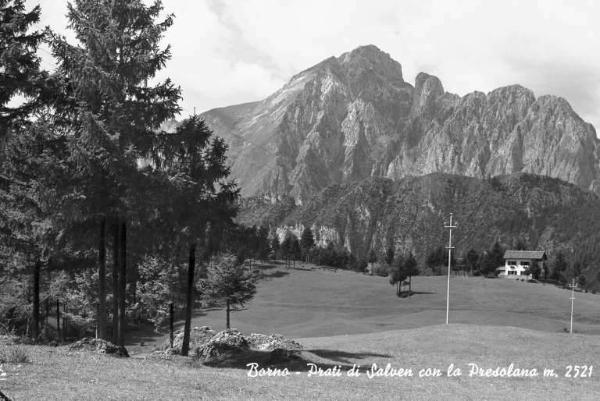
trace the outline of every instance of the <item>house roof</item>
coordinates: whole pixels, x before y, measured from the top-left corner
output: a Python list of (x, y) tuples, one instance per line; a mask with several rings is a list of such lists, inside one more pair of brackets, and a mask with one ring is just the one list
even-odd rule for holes
[(522, 259), (541, 260), (546, 258), (545, 251), (539, 251), (517, 250), (506, 250), (504, 255), (504, 259)]

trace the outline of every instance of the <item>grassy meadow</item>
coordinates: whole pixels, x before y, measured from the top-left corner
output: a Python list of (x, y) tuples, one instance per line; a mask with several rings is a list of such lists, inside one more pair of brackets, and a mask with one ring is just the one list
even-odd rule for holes
[[(566, 378), (567, 365), (588, 365), (598, 369), (600, 342), (600, 299), (597, 295), (576, 293), (575, 335), (564, 333), (569, 324), (570, 292), (553, 286), (497, 279), (452, 278), (450, 325), (445, 326), (445, 277), (417, 277), (413, 279), (414, 296), (398, 299), (387, 279), (343, 271), (312, 269), (308, 265), (289, 270), (280, 266), (264, 269), (265, 279), (260, 282), (256, 298), (232, 316), (232, 326), (244, 332), (280, 333), (298, 340), (305, 348), (301, 356), (302, 367), (295, 366), (288, 377), (248, 377), (247, 367), (211, 368), (181, 356), (169, 361), (149, 358), (147, 353), (164, 338), (158, 337), (143, 346), (131, 344), (132, 358), (123, 359), (83, 352), (71, 352), (65, 347), (21, 346), (29, 356), (30, 362), (3, 364), (6, 381), (0, 381), (0, 389), (14, 400), (276, 400), (299, 399), (353, 400), (372, 399), (439, 400), (597, 400), (600, 393), (600, 380), (596, 371), (590, 377)], [(469, 362), (485, 369), (512, 366), (523, 369), (537, 369), (538, 377), (469, 377)], [(224, 327), (225, 313), (217, 309), (198, 312), (194, 318), (194, 326), (207, 325), (218, 330)], [(413, 377), (368, 377), (366, 371), (374, 364), (412, 370)], [(308, 376), (305, 363), (314, 363), (323, 368), (339, 368), (342, 377)], [(419, 377), (419, 371), (426, 368), (439, 369), (440, 377)], [(461, 376), (447, 377), (447, 368), (451, 363), (462, 370)], [(354, 364), (360, 365), (362, 374), (358, 377), (348, 377), (346, 373)], [(544, 368), (554, 369), (557, 377), (543, 377)]]
[[(297, 265), (297, 269), (287, 269), (281, 265), (262, 270), (265, 277), (259, 284), (256, 297), (241, 310), (232, 313), (231, 322), (232, 326), (244, 332), (274, 332), (293, 337), (309, 337), (377, 332), (384, 330), (416, 328), (445, 323), (447, 277), (413, 277), (412, 291), (416, 294), (406, 298), (397, 298), (393, 287), (386, 278), (339, 270), (311, 269), (309, 265)], [(562, 332), (569, 327), (570, 311), (570, 291), (548, 285), (501, 279), (451, 277), (450, 322), (469, 324), (519, 327), (550, 332)], [(600, 296), (589, 293), (576, 293), (575, 308), (575, 330), (580, 333), (600, 334)], [(225, 329), (225, 314), (221, 308), (198, 312), (191, 326), (209, 326), (215, 329)]]

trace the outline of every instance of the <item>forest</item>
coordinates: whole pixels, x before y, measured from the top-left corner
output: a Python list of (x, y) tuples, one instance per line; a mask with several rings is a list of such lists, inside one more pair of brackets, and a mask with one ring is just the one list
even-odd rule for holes
[[(186, 318), (185, 331), (189, 341), (191, 310), (204, 295), (242, 300), (254, 292), (254, 276), (242, 268), (248, 231), (234, 224), (240, 190), (230, 178), (226, 160), (227, 145), (196, 115), (187, 116), (170, 132), (162, 128), (180, 114), (181, 88), (170, 79), (158, 80), (155, 74), (166, 67), (171, 56), (170, 47), (162, 44), (163, 35), (175, 21), (172, 15), (163, 16), (162, 2), (77, 0), (67, 5), (68, 27), (77, 39), (71, 42), (48, 27), (39, 28), (41, 7), (27, 8), (23, 0), (0, 0), (0, 197), (0, 329), (40, 342), (61, 341), (93, 334), (123, 346), (128, 326), (145, 322), (160, 327), (173, 304), (177, 315)], [(225, 292), (209, 279), (238, 271), (237, 285)], [(49, 47), (55, 67), (50, 71), (41, 67), (40, 46)], [(235, 262), (222, 263), (215, 256), (235, 249)]]

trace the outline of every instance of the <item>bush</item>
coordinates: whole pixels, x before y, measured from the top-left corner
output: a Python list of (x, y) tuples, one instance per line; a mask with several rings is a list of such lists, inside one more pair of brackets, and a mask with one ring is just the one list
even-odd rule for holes
[(8, 346), (0, 348), (0, 364), (9, 363), (17, 364), (22, 363), (29, 363), (30, 361), (29, 355), (23, 347), (19, 346)]
[(372, 274), (379, 276), (386, 277), (388, 276), (390, 271), (390, 267), (386, 264), (384, 264), (374, 263), (372, 267)]

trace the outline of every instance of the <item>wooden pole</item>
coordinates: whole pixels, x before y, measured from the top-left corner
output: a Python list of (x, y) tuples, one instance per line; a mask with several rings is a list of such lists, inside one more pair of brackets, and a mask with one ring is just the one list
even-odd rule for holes
[(452, 229), (457, 227), (453, 223), (452, 221), (453, 217), (453, 213), (450, 213), (449, 224), (444, 226), (444, 227), (449, 229), (449, 244), (447, 248), (448, 250), (448, 263), (447, 286), (446, 309), (446, 325), (450, 324), (449, 323), (449, 303), (450, 283), (451, 261), (451, 253), (453, 248), (452, 245)]
[(573, 332), (573, 323), (574, 303), (574, 298), (575, 300), (574, 292), (575, 284), (575, 280), (573, 277), (572, 282), (572, 290), (570, 299), (571, 301), (571, 306), (570, 325), (570, 334), (574, 333)]

